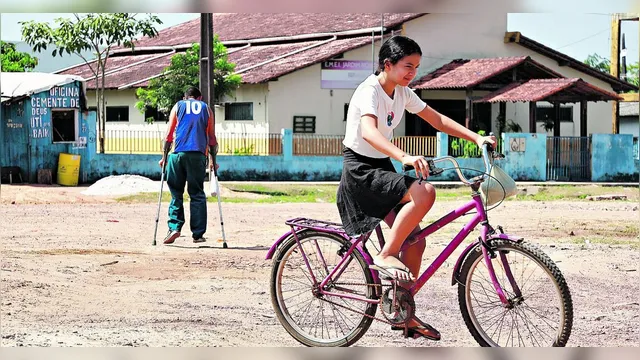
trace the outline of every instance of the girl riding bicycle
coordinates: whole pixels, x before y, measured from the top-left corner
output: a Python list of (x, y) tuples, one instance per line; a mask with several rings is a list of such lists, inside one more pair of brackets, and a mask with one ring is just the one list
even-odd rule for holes
[[(439, 131), (474, 142), (480, 146), (485, 143), (495, 144), (495, 137), (483, 137), (432, 109), (407, 87), (414, 78), (421, 59), (422, 52), (418, 44), (410, 38), (402, 36), (393, 36), (384, 43), (379, 52), (379, 67), (376, 74), (369, 76), (355, 91), (349, 104), (345, 137), (343, 170), (337, 196), (337, 203), (343, 226), (347, 234), (354, 237), (372, 231), (383, 219), (391, 229), (388, 240), (378, 255), (373, 257), (374, 264), (394, 275), (408, 289), (419, 273), (426, 242), (421, 240), (400, 254), (401, 245), (411, 233), (420, 229), (418, 225), (435, 202), (435, 188), (427, 182), (420, 184), (413, 177), (396, 172), (390, 158), (414, 167), (417, 176), (428, 177), (428, 166), (424, 157), (407, 154), (390, 142), (393, 130), (399, 125), (405, 110), (417, 115)], [(407, 324), (413, 333), (439, 341), (439, 331), (415, 317)]]

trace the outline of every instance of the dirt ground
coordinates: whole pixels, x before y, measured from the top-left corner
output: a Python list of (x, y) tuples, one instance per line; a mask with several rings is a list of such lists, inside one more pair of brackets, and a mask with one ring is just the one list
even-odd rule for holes
[[(339, 221), (335, 204), (222, 204), (229, 249), (221, 249), (219, 216), (216, 203), (209, 203), (208, 243), (195, 245), (187, 228), (173, 246), (151, 246), (157, 204), (120, 204), (111, 199), (82, 196), (79, 188), (2, 186), (0, 216), (2, 220), (0, 277), (1, 297), (0, 310), (1, 346), (298, 346), (297, 342), (280, 325), (271, 306), (269, 287), (271, 262), (264, 259), (268, 248), (287, 228), (283, 221), (298, 216)], [(637, 243), (638, 205), (631, 202), (610, 201), (588, 202), (538, 202), (516, 201), (507, 203), (490, 213), (490, 221), (539, 245), (558, 265), (568, 281), (574, 302), (574, 325), (568, 346), (638, 346), (640, 332), (638, 275), (639, 253), (636, 245), (611, 245), (621, 239)], [(450, 284), (452, 266), (456, 259), (457, 250), (417, 296), (418, 315), (441, 331), (443, 339), (439, 342), (404, 339), (376, 321), (357, 346), (477, 346), (464, 324), (457, 303), (457, 289)], [(464, 219), (429, 238), (424, 262), (429, 263), (460, 228)], [(433, 219), (459, 206), (460, 202), (438, 201), (427, 219)], [(158, 239), (166, 232), (166, 202), (162, 207)]]

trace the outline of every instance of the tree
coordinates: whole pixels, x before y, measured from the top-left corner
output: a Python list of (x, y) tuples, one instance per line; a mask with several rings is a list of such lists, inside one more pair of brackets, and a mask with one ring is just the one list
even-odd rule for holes
[[(74, 13), (75, 19), (56, 18), (55, 22), (57, 26), (53, 28), (47, 23), (37, 23), (33, 21), (19, 22), (22, 26), (22, 37), (36, 52), (45, 51), (50, 44), (55, 46), (51, 56), (66, 54), (75, 54), (82, 58), (91, 71), (93, 76), (90, 80), (96, 79), (96, 96), (99, 146), (100, 152), (104, 153), (105, 102), (104, 97), (105, 71), (112, 47), (121, 46), (134, 50), (133, 42), (138, 35), (154, 37), (158, 34), (154, 24), (162, 24), (161, 20), (156, 16), (149, 14), (146, 19), (136, 19), (137, 14), (119, 13), (91, 13), (82, 17)], [(94, 51), (96, 59), (90, 61), (81, 54), (87, 51)]]
[[(591, 54), (585, 59), (584, 63), (592, 67), (605, 73), (610, 74), (610, 67), (611, 63), (609, 59), (602, 57), (597, 54)], [(627, 65), (626, 81), (636, 86), (639, 86), (639, 62), (638, 62)]]
[(593, 68), (605, 73), (610, 73), (610, 60), (599, 55), (594, 53), (595, 54), (592, 54), (588, 55), (587, 59), (583, 60), (585, 61), (583, 62)]
[[(147, 88), (141, 88), (137, 89), (137, 95), (140, 100), (135, 104), (137, 108), (144, 113), (147, 107), (157, 108), (158, 110), (167, 114), (176, 102), (182, 99), (185, 90), (190, 86), (199, 86), (199, 44), (195, 44), (185, 52), (174, 55), (169, 66), (163, 70), (162, 76), (150, 80)], [(214, 38), (214, 72), (213, 77), (214, 81), (215, 99), (211, 102), (216, 103), (226, 95), (231, 95), (237, 89), (241, 82), (241, 75), (234, 74), (235, 64), (228, 61), (227, 49), (219, 40), (217, 34)], [(153, 118), (148, 118), (146, 122), (152, 122)]]
[(0, 41), (0, 59), (1, 67), (3, 72), (21, 72), (32, 71), (38, 64), (38, 59), (27, 53), (16, 51), (15, 44), (2, 41)]

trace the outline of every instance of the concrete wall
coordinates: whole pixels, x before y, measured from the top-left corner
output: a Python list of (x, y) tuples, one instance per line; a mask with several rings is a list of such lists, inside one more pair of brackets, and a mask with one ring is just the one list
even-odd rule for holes
[[(262, 180), (279, 181), (339, 181), (342, 168), (342, 156), (293, 156), (292, 147), (292, 132), (288, 128), (283, 134), (283, 156), (217, 156), (220, 167), (219, 178), (224, 181)], [(592, 181), (600, 182), (613, 181), (637, 181), (638, 177), (639, 160), (632, 158), (632, 135), (594, 134), (592, 142)], [(517, 181), (546, 181), (546, 134), (512, 133), (503, 133), (505, 159), (494, 161), (501, 168)], [(115, 174), (133, 173), (156, 179), (160, 179), (160, 171), (157, 164), (160, 155), (130, 155), (96, 154), (91, 157), (89, 181), (95, 181), (102, 177)], [(485, 170), (482, 158), (456, 158), (467, 179), (478, 175)], [(430, 177), (430, 181), (458, 181), (458, 177), (451, 162), (443, 162), (437, 166), (447, 170), (439, 175)], [(519, 141), (520, 150), (524, 139), (524, 151), (513, 150), (510, 145), (513, 139)], [(439, 133), (438, 138), (443, 145), (447, 143), (447, 134)], [(438, 157), (447, 155), (447, 146), (439, 148)], [(402, 167), (399, 162), (393, 161), (396, 170), (401, 171)]]
[[(515, 180), (525, 180), (530, 181), (535, 178), (538, 181), (546, 181), (546, 171), (547, 155), (546, 150), (547, 142), (547, 138), (546, 134), (517, 133), (503, 133), (502, 135), (504, 146), (503, 151), (505, 158), (503, 169)], [(524, 151), (513, 151), (511, 144), (520, 143), (520, 150), (524, 147)]]
[[(350, 101), (354, 89), (321, 89), (321, 68), (320, 63), (281, 77), (276, 81), (269, 82), (269, 117), (270, 129), (277, 130), (271, 132), (279, 132), (279, 129), (288, 128), (293, 128), (293, 116), (316, 116), (316, 134), (331, 135), (339, 135), (344, 134), (346, 124), (344, 120), (344, 105)], [(370, 60), (370, 58), (363, 58), (353, 54), (345, 55), (345, 60)]]
[(640, 122), (637, 116), (633, 117), (634, 116), (629, 116), (625, 117), (620, 117), (620, 123), (619, 134), (630, 134), (638, 138), (640, 131)]
[(417, 77), (424, 75), (445, 64), (455, 59), (462, 58), (474, 58), (502, 56), (504, 46), (503, 42), (504, 34), (507, 29), (507, 13), (487, 12), (481, 15), (473, 13), (463, 14), (428, 14), (404, 24), (403, 29), (403, 34), (412, 38), (420, 45), (423, 55)]
[(602, 182), (603, 181), (638, 181), (638, 168), (634, 161), (633, 146), (633, 136), (628, 134), (620, 134), (616, 135), (606, 134), (593, 134), (591, 147), (592, 149), (592, 181)]
[(269, 89), (267, 84), (245, 84), (235, 91), (234, 95), (225, 98), (224, 102), (253, 102), (253, 120), (238, 120), (240, 121), (225, 120), (225, 110), (224, 105), (216, 106), (216, 133), (267, 133), (272, 132), (279, 133), (281, 128), (274, 129), (268, 125), (268, 105)]
[[(501, 168), (513, 178), (518, 181), (546, 181), (546, 135), (542, 134), (514, 133), (503, 133), (502, 135), (505, 146), (503, 152), (506, 159), (496, 160), (494, 164)], [(456, 158), (461, 168), (468, 168), (462, 171), (467, 178), (479, 175), (486, 170), (482, 158)], [(459, 179), (455, 171), (452, 170), (433, 177), (433, 180), (444, 180), (455, 181)], [(514, 138), (519, 142), (524, 140), (524, 151), (514, 151), (508, 146)], [(448, 135), (443, 133), (438, 133), (438, 140), (440, 144), (448, 144)], [(448, 156), (448, 146), (440, 146), (437, 157)], [(438, 167), (445, 168), (450, 168), (454, 166), (451, 162), (438, 164)]]

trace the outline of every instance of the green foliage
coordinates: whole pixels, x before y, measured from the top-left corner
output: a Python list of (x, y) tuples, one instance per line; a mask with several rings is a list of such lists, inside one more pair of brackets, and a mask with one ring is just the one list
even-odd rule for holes
[(543, 120), (542, 119), (542, 123), (540, 126), (546, 131), (550, 131), (554, 129), (555, 125), (555, 120), (550, 118), (547, 114)]
[[(139, 88), (136, 93), (139, 100), (135, 107), (143, 113), (147, 107), (156, 107), (160, 111), (168, 113), (175, 103), (182, 99), (184, 91), (190, 86), (199, 87), (199, 55), (200, 47), (198, 43), (194, 45), (184, 53), (180, 53), (173, 56), (170, 65), (164, 69), (163, 76), (151, 79), (147, 88)], [(219, 40), (217, 34), (214, 38), (214, 85), (215, 97), (214, 102), (218, 102), (226, 95), (231, 95), (241, 83), (241, 76), (235, 73), (235, 64), (228, 61), (227, 49)], [(150, 118), (146, 122), (154, 121)]]
[(635, 64), (627, 65), (627, 70), (626, 77), (627, 75), (626, 81), (636, 86), (640, 86), (640, 81), (639, 76), (640, 74), (639, 69), (640, 63), (636, 62)]
[[(454, 154), (458, 154), (458, 157), (467, 158), (471, 158), (480, 157), (483, 151), (473, 142), (463, 139), (454, 139), (451, 143), (451, 147), (454, 151)], [(482, 136), (485, 136), (486, 132), (483, 130), (481, 130), (477, 133)], [(462, 156), (459, 156), (460, 152), (462, 152)]]
[[(65, 54), (75, 54), (82, 58), (90, 70), (92, 75), (83, 77), (96, 80), (96, 103), (98, 110), (99, 148), (100, 152), (104, 152), (104, 129), (105, 111), (104, 90), (105, 70), (112, 48), (122, 46), (126, 48), (134, 49), (134, 40), (139, 36), (155, 37), (158, 33), (154, 26), (163, 22), (156, 16), (149, 14), (146, 19), (136, 19), (137, 14), (121, 13), (88, 13), (82, 17), (74, 13), (74, 19), (62, 18), (55, 18), (56, 27), (52, 27), (48, 22), (38, 23), (34, 21), (21, 21), (23, 40), (37, 52), (45, 51), (51, 44), (55, 46), (52, 52), (52, 56), (61, 56)], [(87, 60), (81, 53), (92, 51), (96, 57), (96, 61)]]
[(602, 57), (596, 53), (588, 55), (587, 59), (584, 60), (584, 63), (598, 70), (606, 73), (610, 73), (610, 65), (611, 63), (609, 59)]
[[(610, 69), (611, 61), (597, 54), (590, 54), (584, 62), (586, 64), (600, 71), (610, 74)], [(639, 86), (639, 62), (627, 65), (626, 80), (630, 83), (636, 86)]]
[(3, 72), (22, 72), (31, 71), (38, 65), (38, 59), (27, 53), (16, 51), (15, 44), (2, 41), (0, 41), (0, 59), (1, 67)]
[(496, 119), (497, 120), (498, 128), (498, 137), (500, 137), (502, 133), (506, 132), (513, 133), (522, 132), (522, 127), (517, 123), (510, 119), (509, 120), (505, 120), (505, 116), (503, 115), (498, 115)]
[(245, 147), (236, 148), (232, 151), (230, 147), (227, 147), (227, 149), (226, 153), (236, 155), (254, 155), (255, 153), (254, 145), (252, 143), (252, 145)]
[[(47, 23), (38, 23), (32, 20), (19, 22), (22, 26), (22, 37), (36, 52), (45, 51), (50, 44), (56, 47), (52, 52), (52, 56), (67, 54), (79, 54), (85, 51), (95, 51), (99, 54), (105, 54), (114, 46), (122, 46), (134, 48), (133, 42), (138, 35), (153, 37), (158, 34), (153, 25), (162, 23), (158, 17), (149, 14), (147, 19), (141, 20), (136, 19), (134, 15), (127, 13), (90, 13), (82, 17), (75, 13), (75, 19), (58, 18), (54, 20), (58, 27), (52, 27)], [(107, 47), (101, 52), (100, 47)]]

